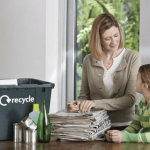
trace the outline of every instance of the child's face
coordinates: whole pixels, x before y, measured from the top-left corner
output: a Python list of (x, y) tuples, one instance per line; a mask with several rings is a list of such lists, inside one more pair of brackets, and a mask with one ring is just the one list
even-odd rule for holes
[(142, 84), (141, 75), (139, 71), (137, 75), (136, 86), (136, 90), (138, 93), (142, 93), (142, 86), (143, 82)]

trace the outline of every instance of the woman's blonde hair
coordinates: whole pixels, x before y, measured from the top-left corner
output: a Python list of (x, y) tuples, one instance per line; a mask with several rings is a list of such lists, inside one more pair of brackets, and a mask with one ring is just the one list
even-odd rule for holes
[(112, 14), (108, 13), (105, 13), (101, 14), (94, 20), (91, 31), (89, 43), (89, 47), (93, 57), (97, 60), (100, 60), (102, 56), (102, 51), (103, 51), (101, 43), (100, 36), (102, 34), (108, 29), (109, 29), (113, 26), (117, 27), (119, 31), (120, 35), (120, 43), (119, 48), (122, 48), (123, 46), (122, 34), (120, 28), (116, 19)]
[(150, 91), (150, 64), (146, 64), (141, 66), (140, 65), (139, 71), (141, 75), (141, 78), (142, 82), (147, 84)]

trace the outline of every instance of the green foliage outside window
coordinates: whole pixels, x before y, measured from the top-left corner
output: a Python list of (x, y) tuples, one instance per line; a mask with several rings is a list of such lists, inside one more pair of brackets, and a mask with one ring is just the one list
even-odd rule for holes
[(94, 20), (99, 14), (106, 12), (108, 12), (114, 15), (117, 19), (122, 30), (123, 39), (124, 47), (129, 49), (132, 50), (139, 51), (139, 29), (140, 9), (140, 0), (77, 0), (77, 54), (76, 59), (77, 57), (76, 66), (76, 97), (78, 97), (80, 89), (81, 84), (82, 66), (83, 59), (86, 55), (90, 53), (90, 51), (88, 47), (88, 43), (90, 31)]

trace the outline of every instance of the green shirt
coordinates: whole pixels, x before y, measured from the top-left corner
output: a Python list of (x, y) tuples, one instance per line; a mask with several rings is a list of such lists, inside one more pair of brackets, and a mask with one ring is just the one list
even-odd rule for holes
[(137, 113), (134, 118), (132, 122), (125, 130), (121, 131), (123, 136), (123, 137), (122, 141), (125, 142), (137, 142), (150, 143), (150, 100), (148, 103), (146, 107), (144, 109), (144, 104), (146, 100), (143, 97), (138, 106), (138, 110)]

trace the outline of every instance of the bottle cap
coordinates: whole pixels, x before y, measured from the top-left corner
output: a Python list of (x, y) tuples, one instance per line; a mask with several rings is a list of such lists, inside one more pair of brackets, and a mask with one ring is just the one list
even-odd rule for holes
[(35, 103), (37, 104), (33, 104), (33, 111), (39, 111), (39, 104)]

